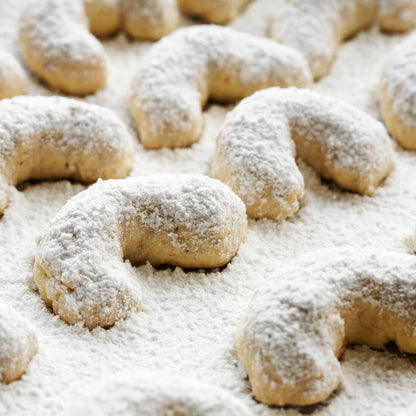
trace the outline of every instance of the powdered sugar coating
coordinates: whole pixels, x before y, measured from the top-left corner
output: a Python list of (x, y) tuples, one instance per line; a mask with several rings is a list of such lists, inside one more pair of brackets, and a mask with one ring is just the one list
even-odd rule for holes
[(416, 353), (416, 282), (414, 278), (416, 271), (416, 260), (414, 256), (378, 249), (335, 249), (312, 253), (277, 272), (274, 281), (256, 295), (240, 329), (237, 342), (240, 357), (249, 373), (254, 393), (258, 399), (268, 404), (311, 404), (325, 399), (339, 385), (341, 378), (341, 368), (337, 359), (347, 344), (364, 343), (374, 348), (381, 348), (389, 341), (394, 341), (402, 351)]
[(207, 384), (195, 379), (172, 375), (162, 372), (154, 372), (144, 369), (139, 374), (121, 373), (110, 380), (103, 381), (79, 403), (71, 406), (64, 412), (64, 416), (78, 416), (97, 415), (108, 416), (119, 414), (126, 416), (164, 416), (170, 415), (193, 416), (248, 416), (252, 415), (251, 411), (239, 400), (230, 393), (213, 385)]
[(111, 110), (101, 107), (62, 97), (22, 96), (0, 101), (0, 214), (8, 204), (8, 188), (29, 179), (41, 179), (70, 178), (85, 182), (94, 182), (99, 178), (115, 178), (127, 176), (131, 168), (133, 142), (124, 125)]
[(112, 180), (98, 183), (70, 200), (58, 214), (49, 228), (41, 237), (35, 260), (35, 279), (42, 296), (58, 315), (68, 323), (82, 322), (91, 329), (98, 325), (107, 327), (141, 307), (141, 296), (139, 283), (135, 280), (129, 262), (122, 262), (126, 258), (136, 265), (148, 261), (154, 265), (167, 264), (191, 268), (218, 267), (228, 263), (236, 253), (245, 233), (247, 225), (244, 205), (235, 194), (219, 181), (203, 176), (172, 175)]
[(387, 132), (382, 124), (366, 114), (339, 100), (321, 95), (311, 90), (270, 88), (256, 93), (245, 99), (233, 110), (228, 114), (218, 136), (216, 147), (212, 162), (212, 175), (230, 186), (245, 202), (249, 215), (256, 218), (265, 217), (281, 220), (297, 211), (304, 187), (303, 179), (295, 161), (296, 154), (315, 169), (326, 179), (335, 181), (342, 187), (363, 194), (372, 194), (380, 180), (384, 178), (392, 167), (392, 147)]
[(272, 23), (270, 31), (273, 38), (295, 48), (300, 51), (309, 64), (311, 71), (316, 79), (328, 73), (338, 47), (342, 40), (375, 23), (379, 24), (384, 31), (407, 31), (416, 24), (416, 2), (412, 0), (329, 0), (322, 1), (308, 0), (294, 0), (287, 2), (277, 18)]
[(137, 125), (144, 146), (149, 148), (186, 146), (198, 139), (203, 127), (202, 107), (209, 97), (219, 101), (233, 101), (244, 97), (259, 89), (277, 85), (284, 87), (292, 85), (303, 87), (310, 84), (311, 78), (306, 63), (298, 52), (269, 40), (215, 25), (207, 25), (181, 29), (160, 41), (152, 48), (138, 73), (132, 86), (131, 111)]
[(37, 343), (34, 329), (31, 324), (19, 315), (17, 312), (3, 304), (0, 307), (0, 382), (4, 382), (9, 383), (21, 377), (30, 361), (37, 352)]
[(414, 132), (416, 129), (416, 92), (414, 86), (416, 82), (416, 34), (411, 34), (394, 50), (385, 65), (380, 85), (380, 101), (383, 118), (393, 137), (397, 139), (406, 149), (416, 150), (416, 141)]
[(9, 98), (14, 96), (23, 94), (26, 92), (27, 80), (24, 72), (21, 66), (14, 56), (9, 53), (5, 51), (0, 51), (0, 99)]

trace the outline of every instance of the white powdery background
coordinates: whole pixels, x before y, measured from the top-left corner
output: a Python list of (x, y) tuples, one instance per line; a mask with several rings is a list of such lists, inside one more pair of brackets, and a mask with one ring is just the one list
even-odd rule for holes
[[(107, 330), (98, 329), (91, 332), (78, 326), (68, 326), (46, 308), (33, 283), (31, 267), (36, 238), (48, 225), (59, 208), (84, 187), (64, 181), (31, 185), (13, 192), (11, 204), (0, 222), (0, 302), (10, 304), (37, 327), (40, 350), (23, 379), (10, 385), (0, 385), (0, 415), (56, 415), (68, 404), (88, 394), (88, 389), (98, 381), (124, 370), (140, 372), (143, 367), (196, 377), (228, 389), (243, 400), (258, 415), (300, 415), (305, 414), (343, 416), (368, 415), (389, 416), (416, 400), (416, 358), (390, 351), (375, 351), (363, 346), (348, 348), (342, 358), (343, 384), (326, 403), (310, 408), (269, 408), (255, 402), (235, 351), (234, 334), (253, 293), (266, 282), (274, 279), (274, 270), (312, 250), (337, 246), (378, 246), (402, 252), (412, 253), (412, 238), (416, 221), (416, 153), (406, 152), (396, 146), (395, 169), (371, 198), (344, 192), (332, 184), (323, 183), (314, 171), (300, 162), (307, 187), (300, 211), (280, 225), (267, 220), (250, 221), (247, 239), (232, 263), (223, 272), (203, 273), (185, 273), (181, 270), (156, 270), (148, 265), (137, 268), (137, 277), (143, 284), (145, 311)], [(380, 118), (376, 95), (383, 62), (403, 36), (381, 34), (374, 28), (344, 43), (330, 74), (315, 86), (317, 91), (346, 100), (375, 117)], [(152, 151), (145, 151), (137, 139), (134, 175), (146, 175), (156, 173), (208, 173), (216, 134), (229, 107), (213, 105), (208, 106), (204, 135), (198, 143), (187, 149)], [(128, 97), (132, 77), (150, 43), (128, 40), (121, 34), (103, 42), (109, 57), (110, 74), (107, 87), (84, 100), (114, 109), (137, 137), (128, 110)], [(264, 35), (270, 14), (280, 6), (277, 0), (259, 0), (251, 3), (244, 12), (232, 25), (240, 30)], [(0, 0), (0, 48), (9, 50), (18, 56), (15, 19), (26, 0)], [(32, 76), (29, 93), (34, 94), (52, 94)]]

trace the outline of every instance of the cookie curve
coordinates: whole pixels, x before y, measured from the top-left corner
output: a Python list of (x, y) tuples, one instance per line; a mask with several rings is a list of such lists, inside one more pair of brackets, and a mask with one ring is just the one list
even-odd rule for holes
[(385, 64), (379, 86), (379, 103), (383, 119), (391, 135), (404, 149), (414, 151), (416, 150), (416, 115), (413, 109), (416, 99), (416, 95), (413, 90), (412, 74), (416, 68), (416, 55), (413, 51), (416, 46), (416, 34), (411, 34), (399, 45), (395, 48)]
[(308, 62), (315, 80), (325, 75), (329, 72), (338, 49), (343, 40), (376, 23), (383, 31), (395, 33), (406, 32), (416, 25), (416, 2), (412, 0), (355, 0), (351, 2), (346, 0), (333, 0), (325, 2), (316, 2), (312, 0), (292, 0), (288, 5), (271, 24), (269, 30), (270, 37), (278, 41), (298, 49)]
[(303, 177), (297, 167), (295, 159), (296, 154), (317, 171), (323, 178), (334, 181), (343, 188), (364, 195), (372, 195), (380, 181), (386, 177), (393, 165), (393, 154), (392, 145), (387, 132), (382, 124), (363, 112), (340, 100), (319, 94), (311, 90), (291, 88), (282, 89), (275, 87), (259, 91), (241, 101), (227, 116), (218, 134), (211, 166), (211, 175), (225, 183), (246, 203), (248, 215), (253, 218), (268, 218), (280, 221), (294, 214), (299, 209), (299, 201), (304, 191)]
[(0, 51), (0, 100), (13, 97), (13, 96), (22, 95), (27, 92), (27, 79), (24, 71), (22, 67), (15, 57), (8, 52), (4, 51)]
[(190, 0), (178, 0), (178, 6), (182, 13), (183, 13), (200, 18), (210, 23), (219, 24), (225, 24), (234, 19), (245, 5), (247, 5), (250, 0), (201, 0), (197, 2)]
[(31, 324), (16, 311), (11, 308), (1, 304), (0, 309), (0, 382), (8, 384), (18, 380), (25, 374), (28, 366), (38, 351), (38, 344), (35, 330)]
[(131, 171), (133, 156), (133, 140), (121, 120), (109, 109), (63, 97), (33, 96), (20, 96), (0, 101), (0, 174), (0, 214), (4, 213), (9, 201), (10, 187), (30, 179), (72, 179), (87, 183), (95, 182), (99, 177), (104, 179), (124, 177)]
[[(113, 415), (118, 404), (122, 403), (125, 416), (131, 416), (136, 415), (139, 409), (142, 416), (156, 416), (168, 414), (179, 414), (183, 416), (252, 416), (253, 414), (243, 402), (227, 390), (197, 379), (181, 375), (171, 374), (166, 371), (151, 370), (144, 368), (134, 373), (122, 372), (111, 377), (111, 381), (107, 380), (103, 381), (79, 403), (67, 407), (64, 412), (64, 416), (81, 416), (98, 413), (104, 416)], [(107, 404), (102, 401), (103, 395), (110, 398)]]
[(58, 213), (51, 225), (40, 238), (34, 262), (34, 278), (42, 297), (58, 316), (69, 324), (81, 322), (90, 329), (99, 326), (108, 328), (134, 311), (142, 309), (142, 299), (140, 285), (130, 264), (141, 264), (147, 261), (153, 265), (166, 264), (187, 268), (212, 268), (224, 266), (235, 256), (245, 236), (247, 225), (244, 204), (231, 190), (219, 181), (204, 176), (174, 175), (129, 178), (121, 180), (101, 181), (71, 199)]
[(416, 353), (415, 313), (405, 306), (416, 302), (414, 276), (416, 261), (413, 256), (381, 249), (344, 248), (323, 250), (312, 252), (285, 268), (273, 282), (260, 290), (254, 299), (240, 327), (237, 337), (237, 348), (239, 356), (249, 375), (255, 397), (267, 405), (308, 405), (324, 401), (338, 386), (343, 378), (339, 359), (345, 346), (351, 344), (365, 344), (380, 350), (388, 341), (395, 341), (402, 351)]
[(205, 25), (179, 29), (153, 46), (139, 69), (133, 82), (130, 103), (130, 111), (138, 129), (143, 146), (148, 149), (171, 148), (188, 146), (196, 141), (201, 135), (204, 123), (202, 109), (209, 97), (217, 101), (224, 102), (235, 101), (248, 95), (259, 89), (274, 85), (285, 86), (296, 85), (301, 87), (310, 85), (311, 77), (306, 63), (299, 53), (294, 50), (267, 39), (244, 33), (232, 29), (214, 25)]

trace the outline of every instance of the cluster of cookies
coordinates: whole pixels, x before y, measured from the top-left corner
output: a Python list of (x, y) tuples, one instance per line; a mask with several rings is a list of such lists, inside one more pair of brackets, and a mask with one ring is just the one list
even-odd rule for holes
[[(23, 12), (19, 22), (19, 39), (23, 57), (28, 67), (53, 88), (75, 95), (91, 94), (106, 84), (105, 50), (95, 36), (104, 36), (122, 29), (130, 36), (142, 39), (162, 39), (152, 47), (133, 80), (129, 107), (145, 149), (186, 147), (198, 140), (204, 128), (203, 108), (208, 99), (229, 103), (243, 99), (227, 116), (217, 138), (210, 177), (185, 175), (127, 178), (133, 166), (133, 139), (122, 122), (110, 110), (68, 98), (24, 96), (27, 81), (19, 63), (10, 54), (0, 54), (0, 215), (8, 208), (10, 187), (27, 180), (67, 178), (93, 185), (67, 202), (39, 240), (33, 268), (36, 285), (47, 305), (68, 324), (82, 323), (91, 330), (97, 326), (107, 328), (143, 307), (140, 284), (134, 279), (132, 265), (147, 263), (200, 269), (223, 267), (236, 255), (247, 231), (247, 216), (281, 221), (297, 212), (304, 190), (304, 180), (295, 162), (298, 156), (327, 180), (331, 180), (346, 190), (370, 196), (393, 167), (393, 145), (383, 124), (346, 103), (309, 90), (313, 80), (327, 73), (341, 40), (376, 22), (382, 30), (401, 33), (416, 25), (416, 0), (329, 0), (292, 0), (271, 24), (270, 36), (282, 43), (215, 25), (201, 25), (177, 30), (179, 10), (214, 23), (225, 23), (237, 14), (248, 0), (161, 1), (105, 0), (35, 0)], [(341, 382), (339, 358), (348, 343), (365, 343), (377, 349), (394, 340), (402, 351), (416, 353), (415, 313), (402, 305), (414, 305), (416, 261), (412, 256), (386, 253), (380, 250), (364, 253), (351, 250), (334, 250), (304, 258), (280, 273), (274, 284), (257, 293), (237, 334), (237, 351), (248, 374), (256, 399), (268, 405), (306, 405), (325, 400)], [(149, 416), (160, 406), (182, 414), (221, 415), (250, 415), (249, 410), (234, 398), (216, 388), (187, 381), (149, 376), (149, 381), (118, 381), (125, 391), (133, 391), (130, 409), (149, 407)], [(387, 62), (380, 84), (380, 105), (385, 122), (392, 136), (406, 149), (416, 150), (416, 126), (414, 77), (416, 36), (410, 35)], [(10, 382), (19, 378), (38, 349), (34, 328), (15, 312), (0, 309), (0, 381)], [(88, 414), (92, 402), (68, 410), (68, 414)], [(115, 394), (110, 387), (104, 386), (96, 395)]]

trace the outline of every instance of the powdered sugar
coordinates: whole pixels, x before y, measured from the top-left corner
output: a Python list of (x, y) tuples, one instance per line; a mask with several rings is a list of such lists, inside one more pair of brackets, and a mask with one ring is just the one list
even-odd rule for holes
[(117, 414), (122, 414), (126, 416), (158, 416), (167, 414), (189, 416), (248, 416), (252, 415), (249, 409), (229, 393), (212, 385), (202, 383), (195, 379), (171, 375), (165, 372), (151, 372), (144, 369), (135, 374), (126, 372), (110, 382), (106, 381), (95, 388), (94, 393), (87, 396), (79, 403), (75, 404), (65, 412), (65, 416), (86, 416), (96, 414), (111, 416)]
[[(361, 197), (321, 181), (316, 173), (302, 162), (298, 164), (306, 184), (301, 210), (289, 220), (277, 225), (270, 220), (250, 221), (247, 239), (232, 263), (223, 270), (209, 273), (185, 272), (181, 269), (156, 270), (148, 264), (131, 269), (140, 285), (146, 309), (108, 330), (97, 329), (91, 332), (78, 326), (68, 326), (48, 309), (34, 287), (31, 261), (35, 252), (36, 238), (47, 230), (56, 213), (70, 198), (84, 189), (81, 185), (63, 181), (25, 185), (19, 191), (12, 189), (11, 205), (0, 221), (0, 302), (6, 302), (36, 324), (40, 350), (22, 380), (7, 386), (0, 385), (0, 413), (21, 416), (61, 414), (63, 408), (89, 395), (92, 387), (102, 380), (110, 380), (127, 370), (140, 374), (144, 367), (194, 377), (230, 391), (260, 416), (297, 416), (307, 413), (322, 416), (390, 416), (416, 401), (416, 366), (412, 356), (405, 356), (391, 348), (378, 352), (364, 346), (349, 347), (342, 356), (343, 384), (324, 405), (305, 408), (270, 408), (254, 401), (235, 352), (235, 334), (254, 292), (273, 279), (276, 272), (306, 253), (325, 247), (352, 245), (364, 251), (368, 247), (380, 246), (387, 249), (411, 254), (416, 218), (415, 199), (416, 154), (395, 146), (395, 168), (373, 197)], [(403, 37), (383, 34), (373, 28), (342, 44), (329, 76), (313, 87), (321, 93), (343, 99), (374, 117), (380, 118), (377, 103), (377, 89), (384, 62)], [(177, 150), (146, 151), (136, 142), (133, 176), (166, 173), (208, 174), (218, 132), (229, 107), (209, 103), (205, 113), (205, 128), (202, 138), (191, 147)], [(132, 135), (136, 134), (128, 109), (131, 82), (151, 43), (131, 41), (122, 34), (102, 42), (110, 60), (108, 86), (83, 100), (110, 108), (126, 123)], [(270, 15), (281, 6), (280, 0), (255, 0), (248, 5), (244, 14), (233, 22), (233, 26), (264, 36)], [(15, 21), (25, 0), (1, 0), (0, 5), (0, 46), (18, 56)], [(29, 87), (31, 93), (51, 94), (51, 90), (32, 78)]]
[(412, 34), (407, 37), (394, 51), (388, 59), (383, 73), (382, 82), (388, 96), (392, 103), (392, 109), (406, 125), (412, 127), (416, 126), (416, 91), (414, 87), (416, 83), (416, 34)]
[(27, 356), (31, 354), (32, 342), (36, 342), (34, 327), (25, 319), (20, 316), (17, 312), (3, 304), (0, 307), (0, 382), (9, 381), (10, 374), (5, 374), (10, 372), (15, 373), (15, 368), (19, 368), (21, 361), (25, 362)]

